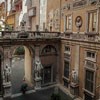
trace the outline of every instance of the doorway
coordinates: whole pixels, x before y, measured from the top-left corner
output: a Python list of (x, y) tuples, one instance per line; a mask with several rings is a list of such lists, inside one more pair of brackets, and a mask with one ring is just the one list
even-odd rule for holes
[(45, 66), (43, 70), (43, 82), (41, 83), (46, 84), (51, 83), (52, 79), (52, 68), (49, 64), (49, 66)]

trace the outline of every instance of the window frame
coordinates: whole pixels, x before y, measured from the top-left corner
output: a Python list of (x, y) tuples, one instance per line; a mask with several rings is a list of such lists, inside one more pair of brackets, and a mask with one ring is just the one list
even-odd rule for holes
[[(54, 74), (53, 69), (53, 65), (51, 64), (46, 64), (48, 65), (43, 65), (42, 74), (42, 86), (44, 86), (53, 82), (54, 82), (54, 77), (53, 76)], [(51, 75), (50, 77), (50, 81), (49, 82), (45, 82), (44, 78), (45, 80), (45, 75), (44, 77), (45, 73), (45, 68), (50, 68), (50, 74), (51, 72), (50, 76)]]
[[(96, 82), (95, 77), (95, 71), (91, 70), (87, 68), (85, 68), (85, 72), (84, 83), (84, 90), (86, 90), (86, 92), (93, 94), (95, 93), (95, 85), (96, 84), (95, 80)], [(94, 72), (93, 73), (93, 91), (88, 90), (86, 87), (86, 71)]]
[[(94, 9), (94, 10), (87, 11), (86, 14), (87, 15), (86, 18), (86, 32), (93, 32), (97, 33), (99, 31), (98, 28), (99, 30), (98, 26), (99, 22), (98, 23), (99, 17), (99, 10), (98, 9)], [(95, 11), (97, 15), (96, 18), (97, 16), (96, 21), (96, 30), (94, 31), (89, 31), (89, 17), (90, 13), (95, 13)], [(92, 26), (92, 28), (93, 28), (93, 27)]]
[[(72, 31), (72, 14), (65, 15), (65, 17), (64, 17), (64, 32), (71, 32)], [(69, 17), (71, 17), (71, 19), (70, 20), (71, 22), (69, 22), (68, 18), (69, 19)], [(69, 23), (70, 23), (71, 26), (70, 26), (71, 28), (69, 28)], [(68, 23), (68, 24), (67, 23)], [(68, 25), (68, 26), (67, 25)]]
[[(86, 50), (85, 53), (85, 59), (88, 60), (95, 62), (96, 62), (97, 54), (97, 52), (96, 51)], [(94, 56), (94, 58), (90, 57), (87, 56), (87, 52), (94, 53), (95, 58)]]
[[(63, 75), (65, 79), (69, 79), (70, 78), (70, 61), (67, 60), (64, 60), (64, 72)], [(66, 66), (65, 65), (66, 62), (69, 63), (68, 69), (67, 68), (68, 76), (66, 77), (66, 75), (65, 75), (65, 68)], [(68, 71), (69, 70), (69, 71)]]
[[(65, 45), (64, 48), (64, 53), (66, 53), (70, 55), (71, 50), (70, 46)], [(68, 50), (65, 49), (68, 48)]]

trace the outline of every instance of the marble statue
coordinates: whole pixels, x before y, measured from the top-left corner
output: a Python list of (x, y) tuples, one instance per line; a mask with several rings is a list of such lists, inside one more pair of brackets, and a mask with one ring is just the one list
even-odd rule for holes
[(35, 61), (35, 68), (34, 69), (35, 73), (35, 77), (36, 79), (41, 77), (41, 69), (43, 69), (43, 67), (39, 58), (36, 58)]
[(54, 89), (54, 93), (57, 94), (59, 93), (59, 89), (57, 85)]
[(6, 63), (5, 69), (4, 67), (4, 72), (5, 82), (10, 82), (11, 73), (11, 69)]
[(74, 68), (72, 71), (72, 82), (77, 82), (78, 78), (77, 72)]

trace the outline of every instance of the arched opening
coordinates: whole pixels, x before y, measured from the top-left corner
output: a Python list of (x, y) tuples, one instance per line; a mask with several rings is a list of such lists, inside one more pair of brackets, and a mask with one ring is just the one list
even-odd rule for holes
[(12, 81), (11, 79), (12, 83), (12, 94), (16, 94), (21, 92), (20, 90), (22, 85), (24, 81), (28, 84), (28, 90), (32, 89), (33, 85), (32, 78), (32, 64), (33, 60), (32, 62), (33, 58), (33, 52), (31, 48), (24, 46), (16, 46), (16, 49), (15, 47), (12, 55), (12, 79), (11, 77)]
[(42, 85), (46, 85), (53, 84), (55, 81), (56, 83), (56, 76), (57, 62), (57, 52), (56, 48), (52, 45), (47, 45), (42, 49), (41, 54), (41, 61), (43, 66), (42, 77)]

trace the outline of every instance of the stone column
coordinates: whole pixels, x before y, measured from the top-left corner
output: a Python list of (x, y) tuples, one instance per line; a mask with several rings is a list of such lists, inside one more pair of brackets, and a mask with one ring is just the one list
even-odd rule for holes
[(34, 74), (35, 88), (36, 90), (41, 89), (41, 80), (42, 82), (41, 74), (41, 70), (43, 67), (41, 63), (41, 61), (39, 57), (39, 45), (36, 45), (35, 48), (35, 53), (34, 66)]
[(5, 46), (3, 47), (4, 51), (4, 55), (3, 66), (3, 84), (4, 94), (3, 95), (5, 100), (6, 98), (9, 99), (11, 98), (11, 55), (10, 46)]

